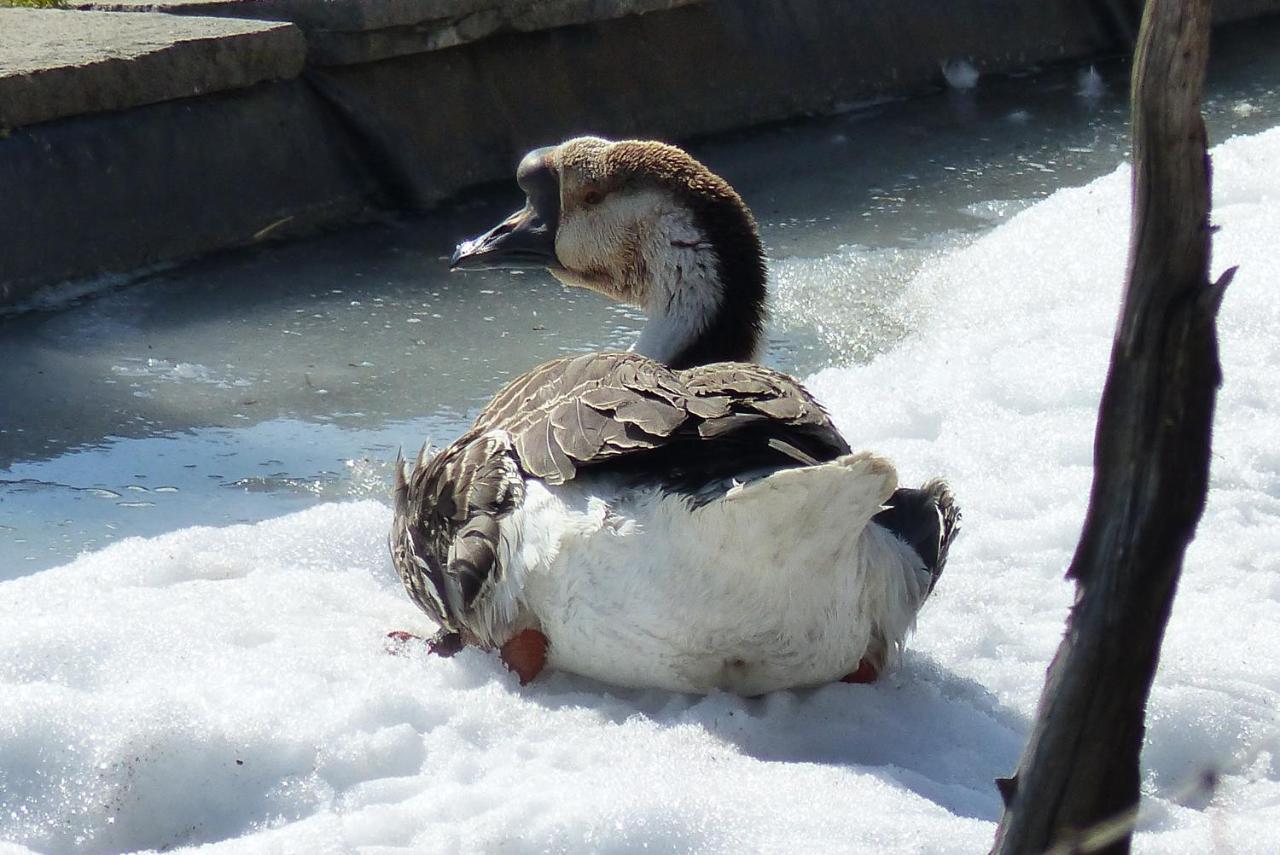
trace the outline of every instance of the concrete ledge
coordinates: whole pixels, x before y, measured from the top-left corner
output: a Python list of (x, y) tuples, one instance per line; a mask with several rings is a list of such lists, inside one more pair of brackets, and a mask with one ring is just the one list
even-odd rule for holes
[[(149, 11), (183, 15), (220, 16), (293, 22), (308, 30), (360, 31), (410, 25), (429, 20), (466, 16), (486, 8), (502, 5), (500, 0), (71, 0), (69, 8), (114, 11)], [(549, 0), (513, 0), (509, 5), (526, 5), (536, 1), (546, 6)], [(550, 0), (552, 6), (559, 0)]]
[(17, 127), (78, 115), (124, 108), (250, 86), (265, 80), (297, 77), (304, 65), (307, 45), (299, 29), (286, 23), (163, 15), (0, 8), (0, 127)]
[(116, 112), (83, 116), (17, 129), (0, 139), (0, 278), (0, 305), (13, 302), (41, 285), (140, 267), (252, 242), (261, 235), (286, 236), (365, 216), (379, 200), (379, 186), (342, 128), (306, 84), (294, 79), (195, 99), (172, 101)]
[(558, 0), (550, 3), (537, 0), (516, 0), (512, 2), (475, 4), (480, 8), (465, 14), (430, 19), (414, 24), (350, 32), (318, 30), (308, 32), (312, 63), (316, 65), (354, 65), (459, 46), (501, 33), (538, 31), (672, 10), (702, 0), (616, 0), (606, 3), (595, 0)]
[(147, 10), (179, 15), (204, 15), (294, 22), (306, 32), (310, 50), (309, 62), (318, 65), (353, 64), (458, 46), (501, 32), (526, 32), (663, 11), (704, 0), (77, 0), (71, 8), (119, 11)]

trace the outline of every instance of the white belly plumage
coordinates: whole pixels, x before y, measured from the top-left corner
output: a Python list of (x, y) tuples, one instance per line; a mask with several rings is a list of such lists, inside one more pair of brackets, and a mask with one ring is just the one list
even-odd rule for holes
[(654, 488), (623, 489), (617, 480), (584, 477), (558, 488), (531, 481), (521, 508), (501, 523), (502, 576), (480, 616), (498, 642), (525, 628), (539, 629), (548, 639), (548, 666), (621, 685), (698, 692), (720, 689), (746, 695), (833, 681), (856, 670), (863, 656), (882, 670), (899, 651), (928, 588), (929, 576), (917, 554), (892, 533), (870, 522), (897, 486), (893, 466), (879, 458), (860, 453), (820, 465), (781, 471), (738, 487), (694, 510), (685, 497)]

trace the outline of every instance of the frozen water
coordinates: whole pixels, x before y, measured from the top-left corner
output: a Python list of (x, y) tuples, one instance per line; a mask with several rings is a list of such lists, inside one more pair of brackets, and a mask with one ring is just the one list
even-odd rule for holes
[(940, 63), (942, 73), (948, 86), (957, 90), (970, 90), (976, 86), (980, 77), (978, 70), (967, 60), (963, 58), (953, 58)]
[[(1092, 428), (1123, 276), (1129, 180), (1124, 168), (1080, 188), (1059, 191), (968, 246), (924, 258), (886, 310), (911, 322), (866, 364), (822, 370), (810, 380), (854, 445), (890, 454), (908, 482), (945, 472), (963, 502), (967, 526), (901, 668), (872, 686), (838, 685), (753, 699), (625, 691), (555, 673), (522, 690), (493, 657), (467, 651), (450, 660), (382, 652), (387, 629), (432, 630), (400, 590), (385, 553), (388, 507), (376, 500), (332, 502), (257, 524), (185, 529), (149, 539), (131, 538), (53, 569), (0, 584), (0, 838), (42, 852), (104, 852), (209, 845), (209, 852), (699, 851), (974, 852), (989, 846), (1000, 804), (991, 780), (1013, 768), (1072, 594), (1062, 576), (1077, 536), (1089, 484)], [(1223, 369), (1209, 506), (1188, 559), (1151, 704), (1139, 852), (1273, 852), (1280, 846), (1280, 340), (1280, 263), (1272, 250), (1280, 222), (1280, 129), (1216, 148), (1216, 268), (1242, 265), (1222, 309)], [(1215, 794), (1188, 787), (1207, 768), (1222, 774)], [(810, 286), (803, 263), (778, 275), (800, 291)], [(828, 276), (846, 256), (837, 254), (807, 273)]]
[(1106, 90), (1106, 85), (1101, 75), (1097, 70), (1096, 66), (1090, 65), (1088, 69), (1080, 72), (1077, 77), (1077, 93), (1080, 97), (1089, 101), (1093, 101), (1102, 97)]

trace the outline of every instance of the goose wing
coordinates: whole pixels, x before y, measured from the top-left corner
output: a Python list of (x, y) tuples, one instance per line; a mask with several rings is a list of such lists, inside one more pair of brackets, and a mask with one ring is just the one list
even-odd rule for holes
[(565, 483), (586, 467), (615, 466), (661, 473), (673, 466), (682, 473), (691, 469), (732, 471), (771, 463), (826, 461), (850, 450), (823, 409), (797, 381), (777, 371), (752, 363), (717, 363), (675, 372), (648, 358), (632, 353), (597, 353), (552, 360), (525, 374), (499, 393), (477, 419), (472, 431), (504, 430), (512, 437), (522, 470), (551, 484)]
[(481, 591), (500, 579), (498, 521), (519, 506), (524, 497), (524, 483), (509, 436), (497, 430), (480, 437), (468, 435), (428, 460), (425, 446), (412, 471), (406, 474), (403, 459), (396, 460), (394, 493), (395, 511), (389, 542), (393, 563), (412, 600), (447, 630), (457, 632)]
[(524, 476), (562, 485), (587, 470), (633, 473), (638, 479), (691, 488), (753, 469), (824, 462), (850, 451), (821, 406), (793, 378), (753, 363), (718, 363), (676, 372), (646, 357), (630, 353), (595, 353), (554, 359), (521, 376), (496, 395), (467, 433), (429, 461), (421, 460), (409, 476), (397, 469), (396, 517), (391, 536), (392, 559), (412, 598), (451, 632), (467, 631), (484, 644), (493, 641), (475, 606), (502, 576), (498, 522), (522, 502)]

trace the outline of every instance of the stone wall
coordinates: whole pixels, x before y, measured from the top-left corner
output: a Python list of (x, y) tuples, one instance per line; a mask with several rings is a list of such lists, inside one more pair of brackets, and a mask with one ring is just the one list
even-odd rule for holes
[[(961, 56), (990, 73), (1120, 48), (1135, 6), (1126, 0), (713, 0), (250, 0), (117, 0), (76, 4), (72, 11), (0, 10), (0, 304), (15, 301), (40, 285), (134, 268), (355, 219), (377, 208), (425, 209), (467, 186), (507, 178), (523, 150), (582, 132), (678, 139), (831, 110), (874, 96), (908, 94), (941, 84), (940, 61)], [(1280, 0), (1219, 0), (1217, 13), (1226, 20), (1280, 11)]]

